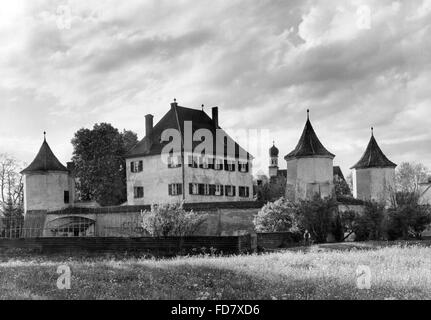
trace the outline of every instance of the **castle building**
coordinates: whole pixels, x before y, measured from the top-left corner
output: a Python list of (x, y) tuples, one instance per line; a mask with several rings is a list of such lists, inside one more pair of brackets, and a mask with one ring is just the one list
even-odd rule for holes
[(52, 151), (46, 140), (46, 135), (39, 151), (32, 163), (22, 171), (24, 187), (24, 209), (25, 213), (37, 211), (51, 211), (63, 209), (69, 207), (74, 203), (75, 197), (75, 182), (70, 170), (63, 165), (57, 158)]
[[(190, 203), (241, 201), (250, 201), (253, 197), (252, 156), (240, 146), (220, 128), (218, 120), (218, 107), (212, 108), (212, 117), (208, 116), (204, 111), (182, 107), (174, 100), (170, 109), (154, 127), (153, 124), (153, 115), (146, 115), (146, 136), (126, 155), (127, 173), (127, 196), (129, 205), (138, 205), (158, 203), (173, 203), (182, 201)], [(174, 142), (176, 133), (180, 136), (181, 143), (176, 147)], [(170, 135), (173, 140), (167, 141)], [(205, 141), (205, 148), (201, 147)], [(170, 143), (174, 148), (168, 147)]]
[(384, 202), (390, 205), (391, 196), (395, 190), (395, 169), (397, 165), (387, 158), (380, 148), (374, 136), (373, 127), (372, 129), (371, 138), (367, 147), (362, 157), (351, 169), (353, 169), (353, 193), (355, 198), (362, 200)]
[(309, 118), (309, 110), (307, 110), (307, 120), (303, 132), (295, 149), (283, 158), (287, 161), (286, 190), (286, 197), (292, 201), (311, 199), (317, 194), (323, 198), (333, 196), (334, 192), (334, 187), (333, 160), (335, 155), (331, 153), (322, 145), (315, 132)]

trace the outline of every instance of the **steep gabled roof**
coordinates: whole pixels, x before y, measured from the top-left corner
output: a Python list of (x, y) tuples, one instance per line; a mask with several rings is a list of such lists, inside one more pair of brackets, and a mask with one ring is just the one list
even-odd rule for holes
[[(192, 109), (179, 106), (174, 103), (171, 108), (154, 127), (149, 136), (145, 137), (139, 142), (127, 153), (126, 158), (131, 158), (161, 154), (163, 149), (169, 142), (166, 141), (162, 142), (161, 139), (162, 132), (167, 129), (175, 129), (180, 131), (184, 138), (184, 125), (185, 121), (191, 121), (192, 125), (192, 135), (199, 129), (208, 129), (213, 135), (213, 153), (215, 154), (217, 150), (224, 150), (224, 141), (219, 141), (215, 138), (217, 129), (222, 129), (202, 110)], [(252, 156), (234, 141), (231, 137), (227, 136), (227, 139), (235, 143), (235, 157), (239, 157), (245, 155), (252, 160)], [(201, 141), (192, 141), (192, 149), (201, 144)], [(191, 152), (191, 150), (185, 146), (185, 152)]]
[(285, 156), (285, 160), (293, 159), (295, 158), (312, 157), (316, 156), (333, 158), (336, 156), (329, 152), (323, 145), (318, 138), (308, 117), (307, 116), (307, 121), (304, 128), (302, 135), (295, 149), (287, 155)]
[(370, 141), (361, 159), (350, 169), (380, 168), (395, 168), (397, 165), (389, 160), (382, 151), (372, 133)]
[(334, 177), (337, 176), (341, 179), (345, 181), (345, 178), (343, 174), (340, 166), (334, 166), (333, 169), (333, 173)]
[(24, 174), (34, 172), (57, 171), (68, 172), (68, 169), (63, 165), (60, 162), (54, 154), (45, 139), (38, 153), (32, 163), (25, 169), (20, 173)]

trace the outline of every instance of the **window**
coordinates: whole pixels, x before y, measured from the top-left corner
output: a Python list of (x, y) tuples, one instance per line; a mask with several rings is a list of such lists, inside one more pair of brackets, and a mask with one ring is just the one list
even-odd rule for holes
[(240, 172), (248, 172), (249, 170), (248, 162), (246, 162), (240, 161), (238, 165), (238, 168)]
[(69, 191), (64, 191), (64, 202), (65, 204), (69, 204), (70, 200), (69, 195)]
[(239, 196), (242, 197), (249, 197), (249, 187), (241, 186), (239, 188)]
[(204, 184), (204, 195), (210, 195), (210, 185), (208, 184)]
[(215, 159), (212, 157), (208, 157), (208, 168), (210, 169), (214, 169), (215, 167)]
[(144, 188), (141, 186), (137, 186), (139, 187), (134, 187), (134, 198), (136, 199), (140, 199), (144, 197)]
[(168, 187), (168, 191), (169, 195), (174, 196), (178, 195), (182, 195), (182, 184), (176, 183), (172, 184), (169, 184)]
[(213, 158), (205, 157), (206, 156), (201, 156), (199, 159), (199, 167), (205, 169), (213, 168)]
[(168, 159), (168, 168), (177, 168), (182, 166), (181, 156), (179, 155), (177, 156), (169, 156)]
[(215, 185), (215, 195), (218, 196), (223, 196), (224, 192), (223, 191), (223, 185)]
[(231, 160), (225, 160), (224, 163), (224, 167), (225, 171), (235, 171), (235, 161)]
[(214, 159), (215, 163), (214, 164), (214, 169), (217, 170), (223, 170), (223, 160), (218, 158)]
[(236, 187), (235, 186), (227, 185), (225, 187), (225, 192), (226, 196), (230, 196), (231, 197), (235, 196)]
[(194, 168), (198, 168), (198, 157), (196, 156), (189, 155), (188, 158), (188, 166)]
[(199, 184), (195, 183), (190, 183), (189, 186), (189, 194), (194, 195), (198, 195), (199, 193)]
[(142, 172), (143, 170), (143, 162), (142, 160), (140, 161), (132, 161), (131, 164), (131, 172), (133, 173)]

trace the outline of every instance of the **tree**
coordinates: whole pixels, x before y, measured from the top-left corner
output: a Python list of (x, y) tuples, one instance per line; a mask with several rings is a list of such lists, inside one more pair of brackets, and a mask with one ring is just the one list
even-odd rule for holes
[(279, 176), (269, 180), (269, 181), (264, 183), (260, 186), (257, 187), (257, 191), (256, 192), (258, 201), (274, 201), (280, 198), (285, 196), (286, 188), (286, 178), (283, 176)]
[(262, 208), (255, 217), (253, 221), (255, 226), (256, 231), (261, 232), (290, 232), (294, 233), (299, 231), (298, 224), (297, 209), (295, 205), (284, 198), (281, 198), (274, 202), (269, 202), (264, 206)]
[(338, 177), (339, 176), (334, 176), (334, 184), (335, 192), (336, 196), (352, 196), (351, 190), (347, 182), (343, 179)]
[(352, 193), (354, 189), (353, 186), (353, 176), (351, 172), (346, 176), (346, 182), (348, 187), (350, 191), (350, 193)]
[(351, 228), (355, 234), (357, 241), (376, 240), (380, 240), (385, 237), (385, 208), (384, 204), (372, 201), (373, 202), (366, 202), (364, 212), (361, 214), (356, 214), (351, 224)]
[(186, 236), (193, 235), (206, 220), (206, 215), (202, 213), (198, 214), (192, 211), (187, 211), (183, 209), (183, 203), (178, 204), (164, 204), (152, 205), (150, 211), (144, 211), (141, 213), (142, 223), (142, 228), (152, 236), (158, 237), (175, 236)]
[(413, 193), (417, 192), (419, 183), (425, 181), (428, 177), (429, 171), (427, 167), (420, 163), (415, 163), (403, 162), (397, 167), (396, 172), (396, 188), (398, 192), (402, 192)]
[(20, 173), (22, 165), (17, 160), (10, 156), (5, 154), (0, 154), (0, 211), (2, 218), (2, 223), (0, 223), (0, 232), (2, 237), (18, 237), (23, 224), (23, 215), (24, 211), (23, 204), (23, 187), (22, 176)]
[(126, 170), (125, 155), (130, 148), (137, 143), (137, 137), (136, 133), (125, 130), (121, 133), (110, 124), (106, 123), (94, 124), (93, 129), (81, 129), (76, 132), (72, 142), (74, 150), (72, 159), (75, 165), (75, 169), (77, 194), (80, 200), (87, 201), (94, 200), (104, 206), (121, 204), (127, 200), (126, 181)]
[(298, 214), (300, 221), (300, 226), (302, 230), (306, 229), (310, 232), (317, 242), (322, 243), (326, 242), (327, 236), (333, 232), (337, 226), (337, 219), (338, 211), (337, 202), (332, 198), (328, 198), (322, 199), (318, 194), (311, 200), (304, 200), (299, 203), (298, 208)]
[(23, 185), (22, 176), (20, 173), (23, 164), (19, 163), (16, 159), (6, 154), (0, 154), (0, 203), (2, 207), (10, 201), (15, 208), (23, 208)]
[(423, 232), (431, 222), (431, 214), (429, 206), (423, 206), (419, 205), (419, 197), (418, 193), (414, 193), (398, 192), (396, 195), (396, 207), (390, 209), (388, 217), (388, 235), (391, 240), (395, 240), (400, 238), (405, 239), (411, 238), (420, 239)]

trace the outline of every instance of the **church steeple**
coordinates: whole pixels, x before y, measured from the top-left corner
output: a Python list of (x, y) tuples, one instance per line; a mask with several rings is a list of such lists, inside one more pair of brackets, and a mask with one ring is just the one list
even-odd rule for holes
[(273, 145), (269, 150), (269, 154), (270, 158), (269, 163), (269, 177), (276, 177), (278, 174), (278, 161), (279, 151), (277, 147), (276, 148), (275, 143), (273, 140)]

